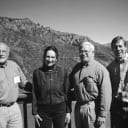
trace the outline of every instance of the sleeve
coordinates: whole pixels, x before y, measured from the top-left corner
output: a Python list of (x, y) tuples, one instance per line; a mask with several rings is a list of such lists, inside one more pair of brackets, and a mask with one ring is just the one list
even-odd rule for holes
[(68, 96), (70, 101), (75, 101), (76, 100), (74, 88), (74, 80), (73, 79), (74, 71), (72, 69), (72, 71), (69, 75), (69, 82), (70, 88), (69, 89)]
[(98, 80), (99, 78), (98, 82), (99, 94), (97, 99), (96, 104), (97, 115), (102, 117), (106, 117), (108, 112), (110, 109), (111, 102), (112, 96), (112, 92), (110, 78), (109, 74), (106, 68), (101, 68), (103, 69), (99, 70), (99, 75), (97, 76), (99, 76)]
[(68, 69), (64, 69), (65, 73), (64, 74), (64, 86), (65, 88), (64, 89), (65, 93), (66, 97), (65, 95), (66, 99), (66, 113), (70, 113), (71, 111), (71, 100), (69, 100), (69, 92), (70, 88), (69, 79), (69, 74), (67, 70)]
[(20, 88), (24, 88), (26, 86), (27, 80), (22, 70), (19, 65), (17, 65), (18, 73), (19, 71), (20, 81), (19, 86)]
[(37, 113), (37, 96), (36, 98), (37, 90), (37, 76), (35, 72), (33, 74), (33, 78), (32, 91), (32, 115), (38, 114)]

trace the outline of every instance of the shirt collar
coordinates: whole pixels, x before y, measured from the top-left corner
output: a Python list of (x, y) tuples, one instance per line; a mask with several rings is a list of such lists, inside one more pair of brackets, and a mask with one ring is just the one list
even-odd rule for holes
[(5, 63), (1, 64), (0, 63), (0, 68), (5, 68), (6, 67), (8, 62), (6, 61)]
[(93, 60), (89, 61), (88, 63), (84, 64), (81, 65), (84, 67), (82, 68), (87, 67), (93, 64)]
[(43, 71), (46, 72), (55, 71), (56, 69), (56, 65), (55, 65), (51, 67), (49, 67), (44, 64), (42, 68)]

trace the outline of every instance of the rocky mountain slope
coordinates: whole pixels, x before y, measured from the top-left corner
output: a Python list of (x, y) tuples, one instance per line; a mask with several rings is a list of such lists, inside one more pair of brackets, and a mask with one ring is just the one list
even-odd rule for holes
[(96, 59), (102, 63), (106, 66), (113, 58), (113, 55), (110, 48), (108, 47), (95, 42), (88, 37), (87, 36), (83, 36), (72, 33), (56, 31), (49, 27), (45, 27), (42, 25), (34, 23), (34, 22), (27, 18), (21, 19), (17, 19), (5, 17), (0, 17), (0, 41), (2, 41), (6, 43), (10, 46), (11, 50), (10, 59), (12, 59), (19, 63), (27, 77), (31, 80), (33, 70), (42, 64), (42, 57), (44, 48), (49, 45), (55, 45), (58, 49), (60, 54), (59, 57), (59, 65), (67, 66), (69, 68), (69, 72), (73, 66), (79, 61), (78, 52), (78, 44), (85, 40), (90, 41), (95, 45), (96, 49)]

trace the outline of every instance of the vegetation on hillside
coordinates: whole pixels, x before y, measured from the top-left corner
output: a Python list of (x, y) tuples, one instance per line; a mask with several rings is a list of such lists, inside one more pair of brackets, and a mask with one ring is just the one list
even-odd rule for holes
[(19, 63), (25, 73), (30, 81), (31, 79), (33, 70), (38, 67), (41, 66), (42, 62), (42, 57), (44, 48), (49, 45), (55, 45), (58, 49), (60, 54), (59, 57), (59, 65), (67, 66), (69, 68), (69, 72), (73, 66), (79, 61), (78, 52), (78, 47), (77, 47), (81, 42), (85, 40), (90, 41), (95, 45), (96, 49), (96, 59), (106, 66), (113, 58), (113, 55), (110, 48), (95, 42), (88, 37), (87, 36), (83, 36), (72, 33), (62, 32), (54, 30), (49, 27), (44, 27), (43, 25), (37, 24), (33, 22), (29, 19), (28, 18), (22, 19), (14, 19), (6, 17), (0, 17), (0, 41), (2, 41), (6, 43), (10, 46), (11, 50), (10, 59), (12, 59)]

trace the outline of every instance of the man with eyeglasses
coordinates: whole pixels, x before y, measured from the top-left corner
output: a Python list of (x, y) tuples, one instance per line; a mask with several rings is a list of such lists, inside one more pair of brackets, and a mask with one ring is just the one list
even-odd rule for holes
[(89, 42), (84, 42), (80, 44), (79, 49), (79, 53), (80, 59), (81, 61), (77, 64), (75, 66), (72, 71), (70, 75), (70, 78), (71, 88), (74, 88), (75, 95), (76, 97), (75, 114), (75, 118), (76, 128), (105, 128), (105, 121), (106, 121), (110, 106), (111, 100), (111, 86), (110, 81), (109, 74), (106, 68), (101, 64), (94, 59), (94, 56), (95, 48), (93, 44)]
[(18, 65), (18, 64), (11, 60), (8, 60), (10, 49), (5, 43), (1, 42), (0, 43), (0, 128), (23, 128), (21, 112), (19, 106), (16, 102), (18, 97), (19, 91), (19, 87), (22, 88), (24, 88), (27, 82), (26, 78), (21, 69)]

